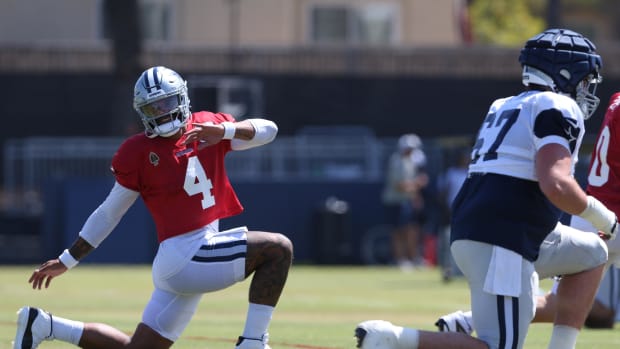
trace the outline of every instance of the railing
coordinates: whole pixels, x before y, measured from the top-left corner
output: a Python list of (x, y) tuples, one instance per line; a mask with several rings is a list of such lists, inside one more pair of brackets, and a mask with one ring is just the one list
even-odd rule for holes
[[(321, 128), (314, 129), (309, 128), (292, 137), (279, 137), (269, 145), (248, 150), (230, 153), (227, 157), (227, 171), (231, 180), (256, 181), (293, 181), (297, 180), (312, 181), (378, 181), (382, 179), (386, 160), (394, 146), (395, 139), (380, 139), (364, 128), (336, 128), (328, 132)], [(26, 138), (8, 140), (4, 147), (4, 169), (3, 175), (5, 195), (10, 203), (8, 210), (33, 214), (40, 213), (40, 196), (46, 184), (51, 180), (57, 180), (73, 177), (93, 177), (112, 176), (109, 169), (111, 159), (123, 139), (119, 138)], [(425, 149), (433, 163), (441, 162), (441, 157), (437, 147), (430, 144)]]
[[(140, 62), (145, 66), (161, 65), (174, 66), (176, 71), (215, 74), (219, 73), (254, 74), (294, 74), (386, 76), (397, 76), (410, 75), (414, 76), (495, 77), (518, 76), (521, 71), (516, 61), (518, 49), (490, 47), (414, 48), (386, 48), (378, 49), (356, 48), (308, 48), (302, 47), (280, 48), (252, 48), (233, 50), (221, 48), (191, 48), (165, 47), (147, 48), (141, 53)], [(0, 45), (0, 72), (110, 72), (114, 70), (112, 49), (107, 45), (85, 45), (65, 46), (52, 44), (22, 46)], [(610, 77), (618, 74), (614, 62), (606, 63), (605, 74)], [(616, 51), (604, 56), (612, 56)]]
[(41, 195), (44, 187), (49, 181), (74, 176), (104, 176), (109, 173), (110, 160), (122, 140), (115, 138), (54, 138), (43, 137), (39, 138), (10, 139), (5, 142), (3, 162), (3, 205), (0, 209), (13, 213), (36, 215), (41, 213), (42, 207)]
[[(145, 66), (162, 65), (173, 66), (177, 71), (213, 74), (295, 74), (385, 76), (438, 76), (492, 78), (520, 76), (520, 67), (517, 61), (519, 48), (474, 46), (470, 47), (430, 47), (372, 49), (362, 48), (310, 48), (302, 47), (280, 48), (249, 48), (234, 50), (219, 48), (187, 48), (171, 47), (145, 48), (140, 57), (140, 62)], [(46, 45), (0, 45), (0, 72), (14, 73), (19, 72), (35, 73), (40, 72), (112, 72), (114, 68), (112, 49), (107, 45), (83, 45), (65, 46), (51, 43)], [(606, 59), (603, 73), (606, 78), (617, 78), (620, 74), (620, 63), (612, 58), (620, 56), (620, 44), (612, 42), (599, 46), (599, 53)]]

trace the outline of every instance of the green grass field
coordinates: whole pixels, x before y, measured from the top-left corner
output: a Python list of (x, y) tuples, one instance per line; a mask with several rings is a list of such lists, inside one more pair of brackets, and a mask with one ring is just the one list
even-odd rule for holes
[[(433, 323), (439, 315), (459, 309), (468, 309), (468, 292), (464, 280), (457, 280), (447, 284), (441, 282), (438, 270), (428, 269), (405, 273), (391, 267), (333, 267), (293, 266), (288, 283), (270, 327), (271, 345), (274, 349), (294, 348), (319, 349), (354, 348), (353, 329), (358, 322), (370, 319), (386, 319), (398, 324), (434, 331)], [(86, 321), (105, 322), (131, 333), (141, 318), (142, 309), (151, 294), (150, 270), (148, 266), (103, 266), (81, 265), (53, 281), (49, 290), (33, 291), (27, 282), (33, 267), (0, 266), (1, 281), (0, 286), (0, 348), (10, 348), (15, 329), (16, 310), (23, 305), (43, 307), (56, 315)], [(242, 330), (246, 312), (248, 280), (227, 290), (205, 295), (196, 315), (174, 348), (230, 349), (234, 347), (234, 341)], [(579, 338), (578, 347), (593, 349), (620, 348), (620, 325), (613, 330), (583, 330)], [(536, 324), (531, 327), (526, 345), (527, 349), (546, 349), (551, 328), (548, 324)], [(58, 342), (44, 342), (41, 348), (70, 348), (69, 344)], [(540, 285), (548, 290), (551, 282), (545, 281)]]

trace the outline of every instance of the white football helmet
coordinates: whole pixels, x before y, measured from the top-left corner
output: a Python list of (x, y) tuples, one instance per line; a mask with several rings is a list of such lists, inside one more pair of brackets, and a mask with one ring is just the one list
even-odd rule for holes
[(169, 137), (175, 134), (188, 123), (190, 115), (190, 109), (186, 83), (179, 74), (168, 68), (160, 66), (150, 68), (143, 72), (137, 81), (134, 88), (134, 100), (133, 104), (134, 108), (138, 113), (144, 125), (146, 135), (151, 138), (158, 136)]

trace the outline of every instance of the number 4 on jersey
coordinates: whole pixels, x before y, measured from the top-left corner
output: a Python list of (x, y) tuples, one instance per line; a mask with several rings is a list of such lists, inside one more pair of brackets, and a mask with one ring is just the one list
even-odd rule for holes
[(211, 190), (213, 187), (211, 180), (207, 178), (205, 171), (197, 157), (193, 156), (188, 159), (188, 161), (184, 185), (184, 189), (189, 196), (200, 194), (204, 195), (202, 201), (201, 199), (202, 208), (207, 209), (215, 204), (215, 199), (211, 194)]

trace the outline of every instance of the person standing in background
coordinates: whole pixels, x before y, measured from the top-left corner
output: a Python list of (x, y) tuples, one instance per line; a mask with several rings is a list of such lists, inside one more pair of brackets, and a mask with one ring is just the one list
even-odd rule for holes
[(382, 195), (382, 201), (386, 209), (386, 213), (389, 223), (394, 227), (391, 236), (391, 244), (394, 261), (402, 270), (406, 271), (421, 263), (419, 247), (422, 226), (424, 222), (424, 213), (425, 203), (422, 191), (428, 185), (429, 179), (425, 169), (426, 157), (422, 149), (422, 142), (416, 134), (405, 134), (399, 138), (396, 151), (390, 157), (386, 177), (385, 185)]

